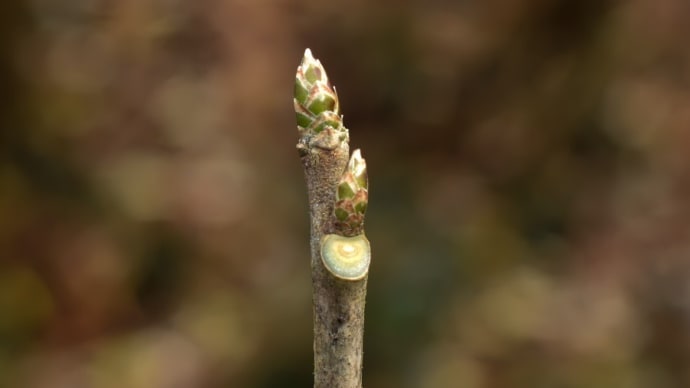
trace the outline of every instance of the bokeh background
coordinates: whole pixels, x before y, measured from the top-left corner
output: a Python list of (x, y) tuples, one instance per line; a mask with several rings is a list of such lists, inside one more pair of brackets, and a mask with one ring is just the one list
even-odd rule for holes
[(501, 0), (481, 1), (119, 0), (16, 0), (0, 4), (0, 387), (42, 388), (311, 387), (311, 297), (306, 189), (295, 146), (297, 135), (291, 97), (296, 67), (307, 46), (321, 59), (338, 89), (353, 148), (362, 148), (369, 167), (371, 188), (366, 230), (373, 248), (366, 319), (364, 384), (370, 388), (407, 387), (663, 388), (690, 387), (690, 26), (687, 0)]

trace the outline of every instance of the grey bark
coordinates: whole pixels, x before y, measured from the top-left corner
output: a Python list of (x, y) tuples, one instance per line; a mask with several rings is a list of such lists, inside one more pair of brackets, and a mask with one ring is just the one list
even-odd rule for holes
[(313, 290), (314, 342), (314, 388), (360, 388), (362, 384), (364, 310), (366, 293), (367, 277), (357, 281), (348, 281), (337, 279), (327, 271), (322, 262), (320, 250), (320, 241), (324, 235), (334, 233), (334, 218), (333, 211), (336, 187), (349, 159), (349, 147), (346, 140), (331, 150), (307, 144), (302, 138), (299, 145), (307, 183), (311, 224), (311, 266)]

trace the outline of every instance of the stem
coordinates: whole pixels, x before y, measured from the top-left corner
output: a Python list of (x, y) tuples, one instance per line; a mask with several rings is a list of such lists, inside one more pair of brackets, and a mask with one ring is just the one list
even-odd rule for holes
[[(299, 114), (308, 115), (318, 124), (322, 112), (306, 112), (308, 104), (298, 98), (300, 76), (315, 68), (332, 93), (320, 100), (327, 101), (329, 96), (334, 96), (335, 102), (325, 113), (332, 112), (340, 121), (315, 130), (311, 124), (299, 127), (301, 136), (298, 145), (306, 177), (311, 223), (311, 264), (313, 289), (314, 339), (314, 388), (360, 388), (362, 383), (363, 327), (367, 277), (357, 281), (347, 281), (338, 279), (328, 272), (322, 262), (320, 248), (322, 236), (336, 232), (334, 210), (337, 187), (348, 163), (349, 153), (347, 130), (343, 127), (334, 90), (330, 89), (325, 73), (319, 62), (313, 59), (308, 49), (298, 71), (295, 103), (299, 119)], [(322, 85), (315, 85), (312, 89), (322, 88)]]
[(311, 260), (313, 291), (314, 325), (314, 388), (354, 388), (361, 387), (362, 375), (363, 334), (365, 300), (367, 279), (353, 282), (336, 279), (323, 267), (320, 250), (320, 241), (323, 236), (334, 232), (333, 205), (335, 201), (335, 190), (339, 177), (347, 162), (347, 145), (332, 151), (322, 151), (302, 157), (305, 170), (310, 205), (311, 227)]

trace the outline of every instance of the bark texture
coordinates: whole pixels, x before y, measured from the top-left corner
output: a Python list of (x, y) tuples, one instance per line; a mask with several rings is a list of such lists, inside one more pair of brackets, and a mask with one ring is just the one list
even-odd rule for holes
[(364, 317), (367, 277), (357, 281), (348, 281), (337, 279), (327, 271), (322, 262), (320, 250), (320, 244), (322, 236), (335, 232), (334, 204), (336, 199), (336, 187), (348, 161), (349, 147), (346, 141), (341, 142), (335, 149), (330, 150), (310, 146), (301, 141), (297, 148), (301, 150), (309, 197), (311, 226), (311, 263), (313, 288), (314, 340), (314, 388), (358, 388), (362, 386), (362, 373)]

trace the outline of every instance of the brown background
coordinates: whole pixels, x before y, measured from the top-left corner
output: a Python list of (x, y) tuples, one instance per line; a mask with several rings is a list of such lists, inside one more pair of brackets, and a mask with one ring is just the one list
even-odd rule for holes
[(366, 229), (373, 248), (367, 309), (364, 382), (366, 387), (567, 388), (690, 387), (690, 51), (688, 47), (690, 4), (684, 0), (298, 1), (34, 0), (2, 2), (0, 17), (0, 386), (35, 388), (307, 387), (311, 385), (311, 319), (306, 190), (295, 146), (297, 135), (291, 98), (295, 70), (307, 46), (321, 59), (338, 89), (353, 148), (362, 148), (370, 173), (370, 203)]

